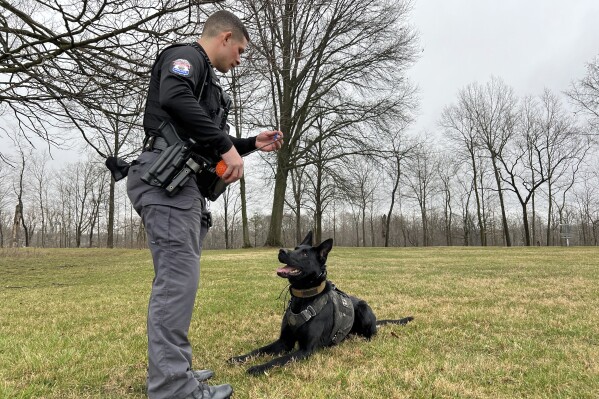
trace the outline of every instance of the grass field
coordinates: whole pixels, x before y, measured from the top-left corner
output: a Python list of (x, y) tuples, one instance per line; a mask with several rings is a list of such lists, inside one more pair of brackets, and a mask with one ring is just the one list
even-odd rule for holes
[[(380, 319), (412, 315), (416, 319), (406, 327), (386, 325), (370, 343), (355, 337), (336, 347), (320, 351), (310, 359), (273, 370), (268, 376), (247, 377), (244, 366), (230, 366), (224, 360), (276, 339), (285, 302), (279, 295), (287, 284), (275, 275), (277, 250), (204, 251), (200, 287), (190, 333), (196, 367), (207, 366), (216, 371), (215, 383), (232, 383), (239, 398), (599, 398), (599, 248), (430, 248), (426, 249), (334, 248), (329, 257), (329, 277), (343, 290), (367, 300)], [(91, 249), (52, 250), (36, 249), (0, 250), (0, 398), (144, 398), (146, 358), (145, 316), (152, 272), (148, 251)], [(249, 366), (265, 360), (256, 358)]]

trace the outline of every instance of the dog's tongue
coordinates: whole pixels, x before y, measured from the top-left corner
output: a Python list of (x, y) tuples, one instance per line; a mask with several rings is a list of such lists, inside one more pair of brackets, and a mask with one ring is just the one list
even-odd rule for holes
[(278, 268), (277, 271), (277, 275), (281, 277), (286, 277), (292, 272), (296, 270), (297, 269), (290, 266), (283, 266), (285, 267)]

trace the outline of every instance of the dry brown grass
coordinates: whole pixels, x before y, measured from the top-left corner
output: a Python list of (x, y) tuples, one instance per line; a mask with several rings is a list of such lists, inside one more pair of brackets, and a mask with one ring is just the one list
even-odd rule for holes
[[(424, 249), (334, 248), (329, 260), (329, 276), (342, 290), (366, 299), (381, 319), (412, 315), (417, 319), (406, 327), (385, 326), (371, 343), (355, 337), (336, 347), (322, 350), (306, 361), (291, 364), (262, 377), (247, 377), (244, 366), (228, 366), (225, 359), (272, 341), (277, 336), (284, 303), (278, 296), (286, 283), (275, 275), (277, 250), (204, 251), (201, 284), (191, 331), (196, 367), (211, 367), (217, 372), (216, 383), (228, 382), (234, 385), (237, 398), (597, 398), (599, 386), (599, 248), (430, 248)], [(147, 251), (109, 250), (66, 250), (21, 249), (0, 251), (0, 398), (143, 398), (146, 360), (145, 316), (152, 269)], [(266, 360), (256, 358), (250, 365)]]

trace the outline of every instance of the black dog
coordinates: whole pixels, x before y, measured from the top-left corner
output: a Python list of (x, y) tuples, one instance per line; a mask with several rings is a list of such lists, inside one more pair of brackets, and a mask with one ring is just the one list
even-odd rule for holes
[[(277, 269), (278, 276), (289, 279), (291, 298), (282, 322), (280, 337), (275, 342), (244, 355), (229, 359), (229, 363), (241, 363), (256, 355), (279, 355), (287, 353), (264, 364), (249, 368), (248, 373), (256, 375), (263, 373), (273, 367), (284, 365), (293, 360), (300, 360), (308, 357), (319, 348), (335, 345), (340, 342), (349, 334), (358, 334), (369, 339), (377, 333), (377, 326), (385, 324), (405, 324), (414, 319), (409, 317), (398, 320), (382, 320), (377, 322), (375, 314), (366, 302), (355, 297), (350, 296), (337, 289), (327, 278), (326, 262), (328, 254), (332, 248), (333, 240), (328, 239), (316, 247), (312, 247), (312, 232), (309, 232), (303, 242), (292, 251), (280, 249), (278, 259), (287, 266)], [(298, 342), (298, 350), (290, 353)]]

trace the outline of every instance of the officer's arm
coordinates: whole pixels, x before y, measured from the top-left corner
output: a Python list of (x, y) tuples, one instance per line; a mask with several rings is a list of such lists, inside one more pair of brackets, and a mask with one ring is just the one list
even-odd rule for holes
[(242, 138), (238, 138), (231, 136), (229, 136), (230, 139), (240, 155), (246, 154), (256, 149), (256, 137)]
[(194, 96), (194, 89), (196, 85), (204, 83), (205, 69), (200, 59), (201, 55), (194, 49), (188, 46), (181, 46), (165, 52), (161, 68), (159, 104), (176, 122), (184, 128), (186, 134), (201, 144), (214, 148), (222, 154), (228, 151), (233, 145), (229, 136), (222, 133), (202, 107), (198, 103)]

